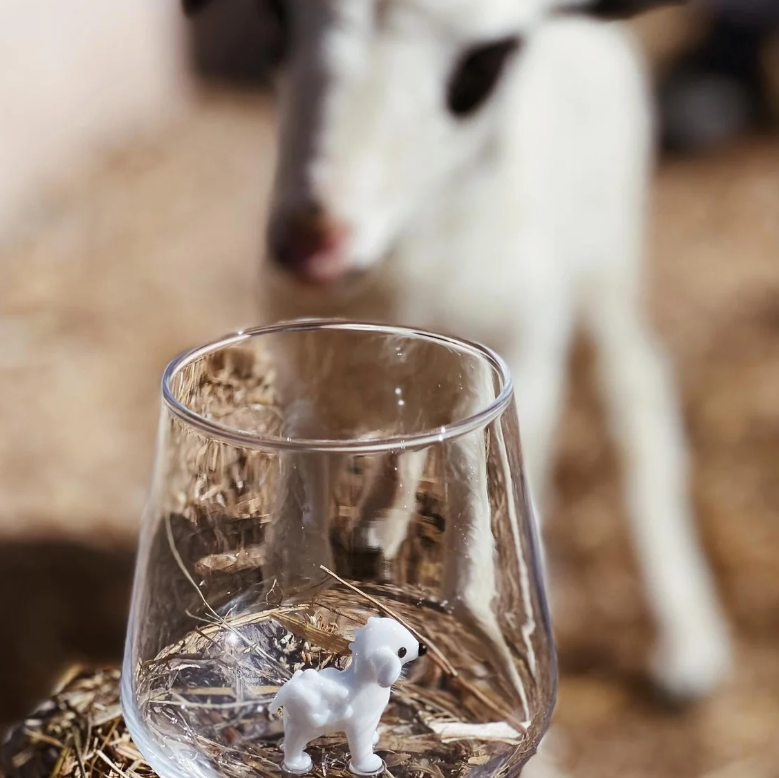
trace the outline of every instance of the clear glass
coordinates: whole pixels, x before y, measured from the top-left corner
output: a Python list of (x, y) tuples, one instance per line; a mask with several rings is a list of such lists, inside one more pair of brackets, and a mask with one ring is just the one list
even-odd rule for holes
[[(489, 350), (463, 341), (415, 330), (345, 322), (303, 321), (243, 332), (180, 356), (166, 369), (155, 475), (141, 537), (122, 680), (122, 707), (135, 742), (162, 778), (279, 776), (283, 720), (267, 710), (276, 691), (299, 668), (346, 667), (352, 635), (373, 615), (389, 615), (401, 621), (428, 645), (428, 654), (407, 665), (382, 718), (377, 752), (392, 776), (517, 776), (547, 727), (555, 699), (556, 669), (533, 518), (525, 482), (511, 380), (504, 362)], [(347, 740), (338, 732), (310, 744), (314, 775), (350, 776)]]

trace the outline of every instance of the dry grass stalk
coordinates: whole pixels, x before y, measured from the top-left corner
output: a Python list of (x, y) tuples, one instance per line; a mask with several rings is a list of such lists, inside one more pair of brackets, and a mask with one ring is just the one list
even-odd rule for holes
[[(8, 778), (157, 778), (155, 774), (130, 737), (119, 707), (119, 669), (88, 670), (76, 668), (62, 688), (14, 731), (0, 754), (0, 775)], [(380, 750), (387, 764), (386, 776), (399, 775), (427, 778), (432, 775), (457, 778), (470, 767), (489, 763), (499, 747), (496, 741), (507, 732), (492, 733), (485, 730), (485, 738), (473, 739), (479, 733), (467, 732), (465, 737), (448, 741), (446, 733), (455, 734), (465, 725), (450, 713), (442, 713), (433, 701), (427, 702), (418, 695), (408, 696), (402, 683), (383, 723)], [(263, 742), (251, 742), (235, 764), (228, 760), (219, 763), (221, 774), (241, 777), (280, 778), (278, 736)], [(322, 767), (314, 773), (321, 778), (351, 778), (345, 744), (339, 735), (324, 737), (310, 748), (316, 763)], [(199, 694), (205, 699), (234, 692), (226, 688), (187, 689), (187, 695)], [(201, 734), (197, 746), (205, 753), (217, 758), (217, 743)], [(429, 725), (420, 730), (408, 713), (415, 709)], [(276, 692), (274, 687), (252, 689), (252, 693)], [(215, 706), (204, 703), (199, 711), (212, 713)], [(429, 766), (423, 769), (410, 767), (420, 759)], [(434, 729), (446, 734), (442, 739)]]
[(153, 778), (155, 774), (133, 743), (123, 721), (119, 704), (119, 669), (88, 670), (73, 668), (57, 693), (13, 732), (0, 754), (0, 774), (10, 778), (111, 778)]
[(501, 708), (485, 693), (462, 677), (438, 646), (432, 641), (428, 635), (415, 628), (393, 609), (384, 604), (361, 589), (345, 580), (323, 565), (319, 567), (327, 574), (352, 591), (368, 601), (378, 609), (399, 622), (415, 635), (417, 639), (426, 644), (430, 652), (431, 660), (435, 662), (442, 670), (455, 679), (457, 683), (480, 700), (488, 708), (501, 719), (513, 719), (511, 712)]
[(396, 611), (342, 578), (323, 565), (319, 567), (327, 574), (349, 589), (370, 602), (381, 611), (396, 620), (409, 630), (417, 639), (426, 644), (431, 653), (431, 658), (449, 675), (456, 677), (459, 673), (436, 645), (429, 637), (416, 629), (400, 616)]

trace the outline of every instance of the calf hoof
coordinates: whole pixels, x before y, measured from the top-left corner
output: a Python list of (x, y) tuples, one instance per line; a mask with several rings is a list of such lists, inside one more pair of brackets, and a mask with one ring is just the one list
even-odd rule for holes
[(671, 642), (663, 641), (656, 646), (652, 656), (651, 671), (655, 683), (670, 702), (674, 704), (684, 704), (702, 699), (712, 694), (727, 680), (732, 668), (732, 649), (729, 636), (720, 630), (697, 630)]
[(283, 768), (286, 772), (298, 775), (301, 775), (310, 772), (313, 766), (313, 762), (310, 756), (307, 753), (303, 752), (301, 754), (291, 758), (285, 757)]
[(378, 774), (384, 771), (385, 766), (383, 761), (377, 754), (373, 754), (359, 762), (351, 761), (349, 766), (352, 773), (363, 776), (369, 776)]

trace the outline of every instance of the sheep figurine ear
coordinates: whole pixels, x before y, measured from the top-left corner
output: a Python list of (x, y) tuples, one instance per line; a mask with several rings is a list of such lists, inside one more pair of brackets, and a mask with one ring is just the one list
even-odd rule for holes
[(561, 5), (563, 9), (573, 12), (578, 12), (604, 19), (610, 20), (625, 19), (656, 7), (667, 5), (679, 5), (689, 0), (562, 0)]
[(384, 688), (390, 688), (399, 678), (402, 670), (402, 666), (398, 656), (387, 647), (382, 647), (369, 658), (374, 671), (377, 683)]

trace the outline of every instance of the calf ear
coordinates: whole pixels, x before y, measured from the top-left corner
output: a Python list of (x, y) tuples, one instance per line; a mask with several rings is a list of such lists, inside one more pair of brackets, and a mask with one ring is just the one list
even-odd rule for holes
[(686, 0), (564, 0), (563, 6), (571, 11), (575, 11), (608, 20), (625, 19), (656, 7), (671, 5), (678, 5), (688, 1)]
[(190, 16), (195, 14), (201, 10), (211, 2), (211, 0), (181, 0), (184, 11), (186, 15)]

